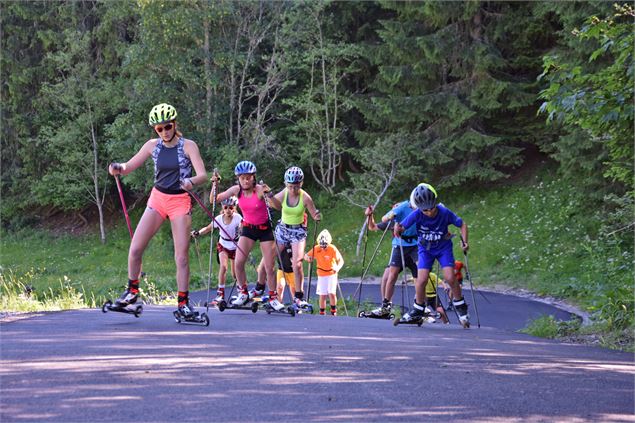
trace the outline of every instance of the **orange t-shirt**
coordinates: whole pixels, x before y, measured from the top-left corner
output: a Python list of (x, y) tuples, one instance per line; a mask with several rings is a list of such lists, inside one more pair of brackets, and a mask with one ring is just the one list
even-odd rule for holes
[(328, 276), (338, 273), (334, 268), (339, 269), (343, 263), (343, 259), (338, 249), (333, 244), (328, 244), (326, 248), (322, 248), (316, 245), (306, 254), (309, 256), (314, 257), (317, 262), (317, 276)]

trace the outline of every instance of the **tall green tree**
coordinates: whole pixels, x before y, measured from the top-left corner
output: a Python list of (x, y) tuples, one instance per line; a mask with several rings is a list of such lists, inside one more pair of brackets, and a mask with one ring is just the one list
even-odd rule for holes
[[(425, 180), (440, 186), (451, 186), (473, 181), (494, 181), (508, 176), (510, 169), (522, 163), (522, 150), (545, 136), (535, 116), (538, 87), (534, 79), (539, 74), (541, 52), (551, 44), (543, 23), (533, 17), (531, 3), (501, 2), (407, 2), (380, 2), (390, 14), (380, 21), (381, 27), (377, 32), (381, 41), (375, 46), (367, 46), (368, 60), (377, 68), (376, 78), (358, 106), (366, 121), (358, 136), (363, 149), (371, 148), (378, 154), (391, 154), (384, 143), (396, 132), (415, 150), (401, 155), (403, 165), (397, 173), (395, 181), (407, 186)], [(359, 160), (366, 166), (377, 158), (360, 156)]]

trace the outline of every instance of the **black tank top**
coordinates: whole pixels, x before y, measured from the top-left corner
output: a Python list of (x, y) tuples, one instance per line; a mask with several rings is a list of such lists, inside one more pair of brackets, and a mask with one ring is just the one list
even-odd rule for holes
[(181, 180), (192, 176), (192, 167), (191, 162), (185, 154), (184, 147), (184, 140), (181, 136), (174, 147), (166, 147), (163, 143), (162, 139), (158, 139), (157, 144), (152, 153), (152, 157), (154, 162), (154, 168), (155, 172), (154, 185), (159, 191), (169, 194), (178, 194), (186, 192), (180, 188)]

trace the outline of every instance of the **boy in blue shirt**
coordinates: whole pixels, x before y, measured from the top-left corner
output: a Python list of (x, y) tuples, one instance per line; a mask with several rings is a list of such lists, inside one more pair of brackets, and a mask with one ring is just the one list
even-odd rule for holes
[[(390, 316), (392, 309), (392, 299), (394, 292), (394, 288), (399, 274), (403, 269), (404, 261), (406, 267), (410, 269), (414, 278), (417, 278), (417, 232), (416, 227), (412, 226), (403, 232), (400, 237), (393, 237), (391, 256), (380, 287), (380, 293), (383, 300), (382, 306), (371, 311), (374, 316), (379, 317)], [(394, 205), (392, 209), (382, 217), (382, 221), (377, 225), (374, 220), (372, 205), (366, 209), (365, 213), (368, 218), (368, 229), (374, 231), (379, 230), (383, 230), (395, 222), (402, 222), (413, 210), (409, 201), (406, 200)], [(403, 248), (404, 259), (402, 263), (401, 252)]]
[(412, 311), (404, 315), (403, 320), (407, 322), (424, 317), (426, 284), (435, 259), (439, 261), (442, 268), (444, 279), (450, 286), (453, 299), (452, 303), (459, 316), (460, 323), (466, 328), (470, 327), (467, 305), (462, 295), (461, 287), (455, 277), (454, 272), (455, 262), (453, 252), (453, 246), (448, 228), (450, 224), (460, 228), (462, 239), (462, 247), (464, 251), (468, 251), (468, 231), (466, 223), (453, 212), (442, 204), (438, 203), (436, 190), (430, 185), (422, 182), (411, 192), (410, 203), (417, 208), (408, 215), (402, 222), (395, 225), (394, 234), (397, 238), (408, 228), (415, 226), (418, 234), (418, 274), (415, 284), (416, 296)]

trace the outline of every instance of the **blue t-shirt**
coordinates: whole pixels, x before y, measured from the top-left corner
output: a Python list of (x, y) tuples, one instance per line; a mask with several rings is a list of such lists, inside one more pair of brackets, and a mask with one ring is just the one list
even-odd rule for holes
[(442, 204), (437, 204), (438, 214), (433, 218), (426, 216), (418, 209), (411, 212), (401, 223), (406, 228), (415, 227), (418, 235), (419, 244), (423, 246), (428, 246), (432, 244), (439, 247), (444, 241), (451, 242), (446, 236), (448, 233), (448, 226), (451, 224), (460, 228), (463, 223), (462, 219), (449, 209)]
[[(406, 200), (400, 203), (389, 212), (382, 217), (382, 219), (393, 219), (397, 222), (401, 223), (413, 211), (410, 207), (409, 201)], [(401, 240), (403, 248), (417, 245), (417, 230), (414, 225), (403, 232), (401, 238), (393, 237), (392, 244), (394, 246), (399, 246)], [(383, 230), (389, 222), (382, 222), (376, 226)]]

